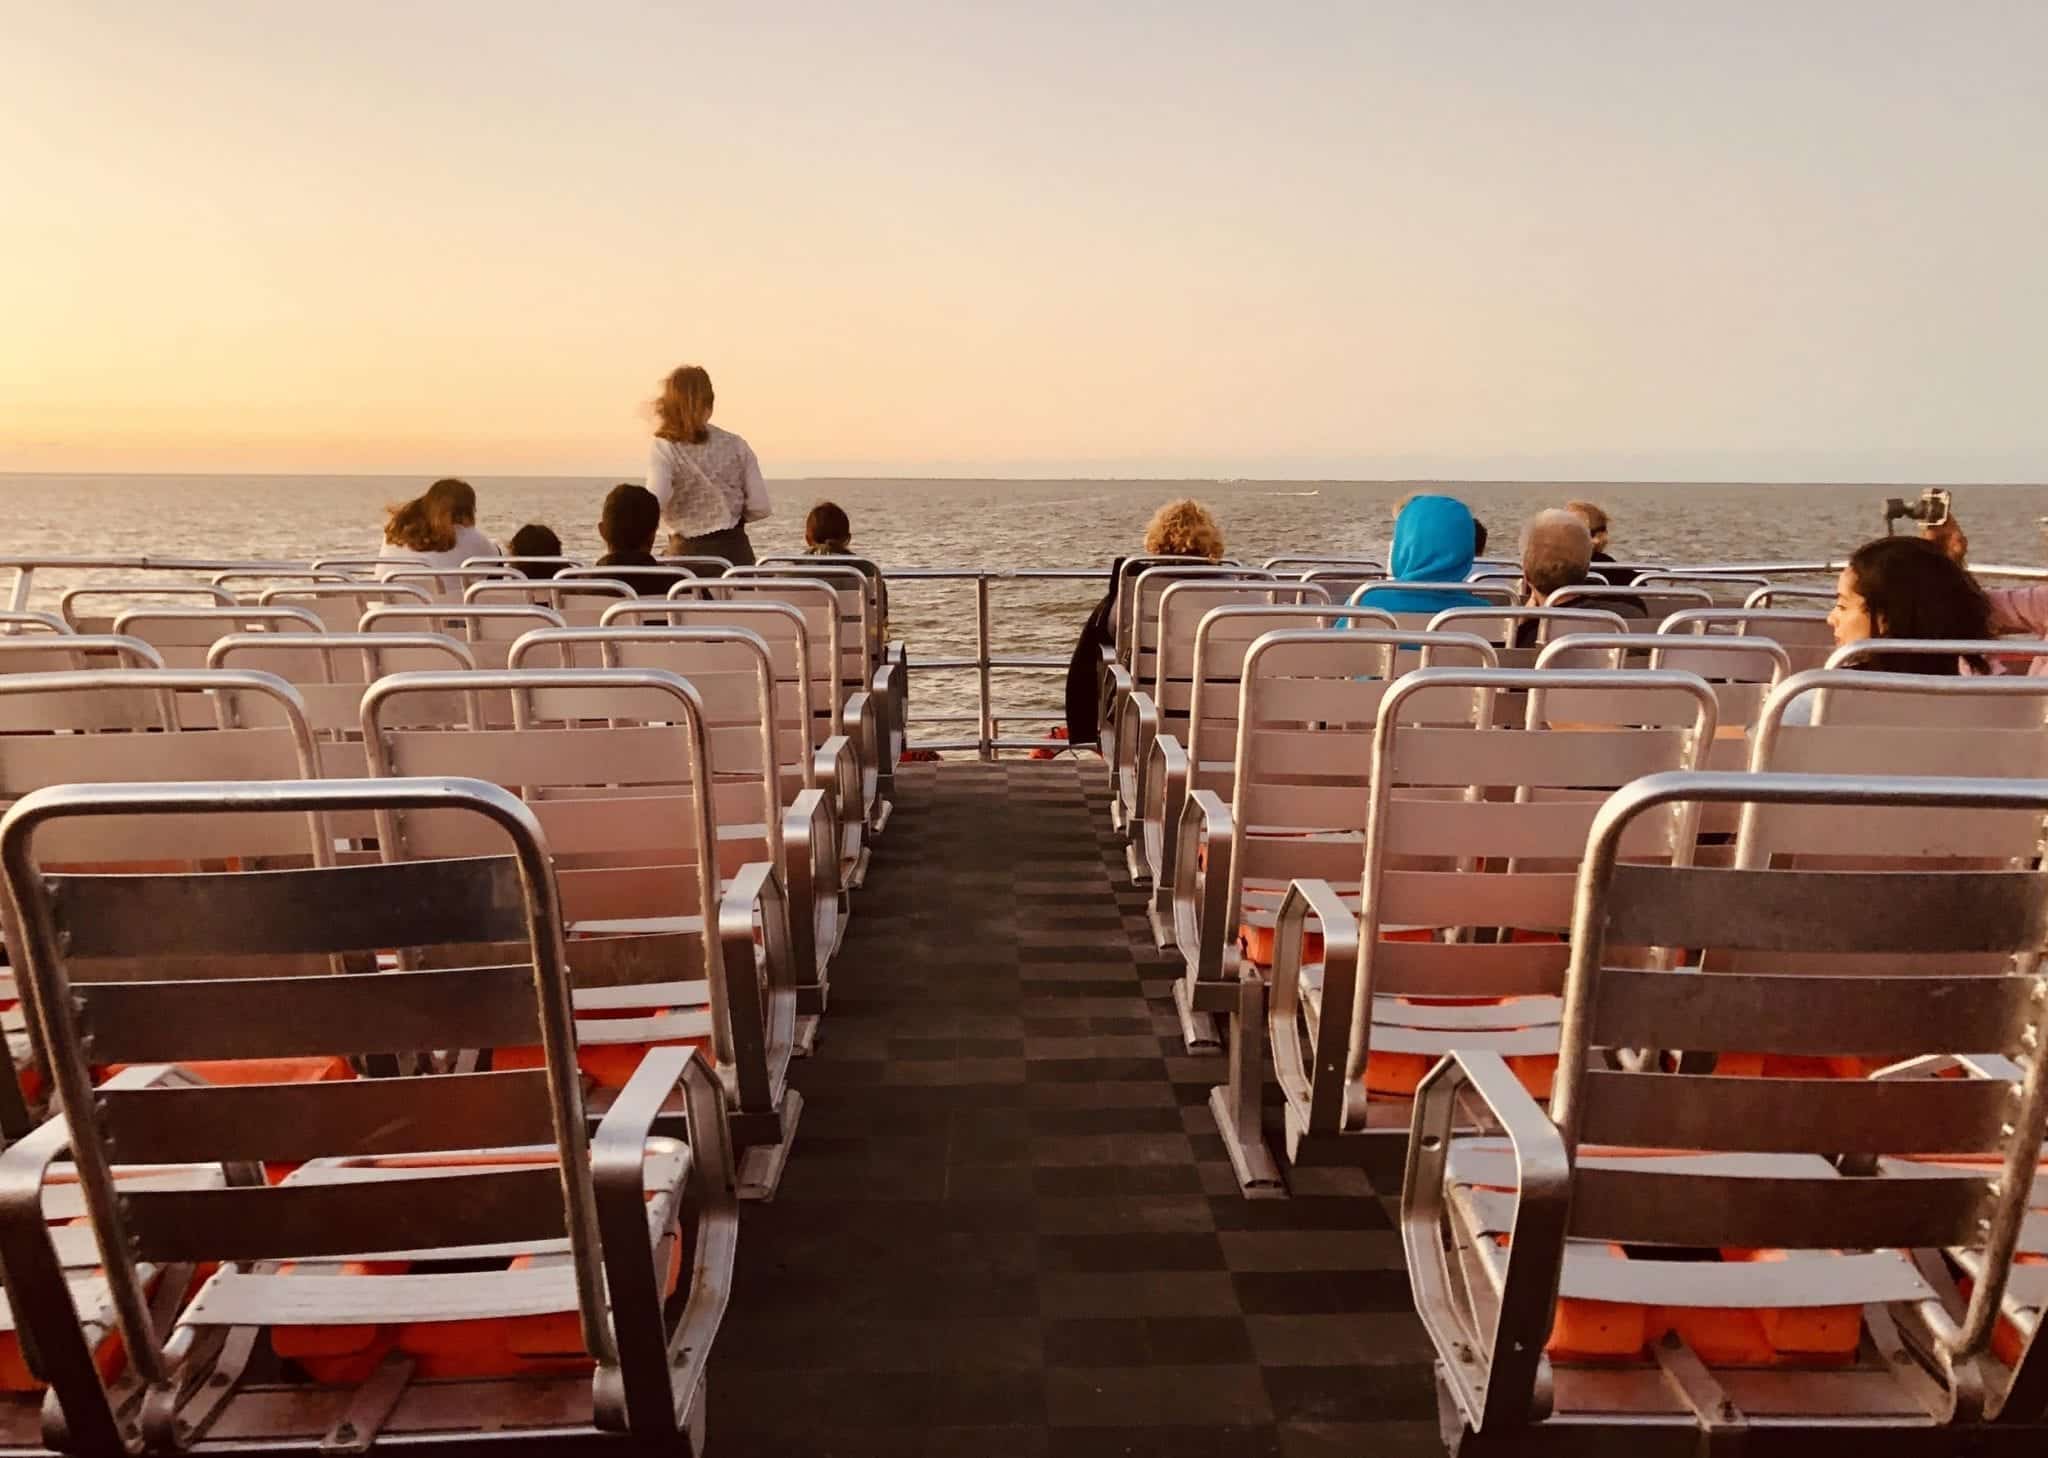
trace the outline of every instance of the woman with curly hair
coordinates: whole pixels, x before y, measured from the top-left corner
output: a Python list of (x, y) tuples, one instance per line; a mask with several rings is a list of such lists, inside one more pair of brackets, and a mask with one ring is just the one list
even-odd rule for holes
[(1145, 555), (1197, 558), (1215, 562), (1221, 558), (1225, 549), (1224, 537), (1213, 515), (1205, 505), (1191, 498), (1180, 498), (1160, 506), (1149, 521), (1144, 536)]
[[(1084, 623), (1069, 666), (1065, 695), (1068, 740), (1078, 747), (1094, 748), (1101, 692), (1100, 669), (1103, 648), (1113, 644), (1116, 593), (1124, 558), (1118, 558), (1111, 565), (1108, 592)], [(1216, 562), (1224, 555), (1226, 539), (1209, 508), (1192, 498), (1180, 498), (1159, 506), (1148, 523), (1142, 544), (1145, 555)]]

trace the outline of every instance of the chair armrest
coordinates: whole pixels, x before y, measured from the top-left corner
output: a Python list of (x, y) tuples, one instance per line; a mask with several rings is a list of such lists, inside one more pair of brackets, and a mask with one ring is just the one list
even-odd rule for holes
[[(733, 1160), (722, 1091), (710, 1067), (695, 1048), (667, 1047), (651, 1050), (622, 1089), (590, 1140), (591, 1173), (617, 1362), (618, 1390), (613, 1395), (601, 1379), (599, 1407), (606, 1426), (641, 1433), (672, 1433), (687, 1410), (692, 1376), (680, 1399), (671, 1380), (671, 1344), (663, 1314), (666, 1272), (657, 1269), (656, 1255), (661, 1242), (649, 1231), (644, 1185), (645, 1145), (671, 1094), (680, 1089), (685, 1095), (690, 1163), (686, 1184), (697, 1189), (699, 1230), (694, 1246), (702, 1263), (706, 1222), (733, 1222), (736, 1197)], [(709, 1314), (713, 1331), (724, 1310), (727, 1282), (691, 1282), (687, 1308), (696, 1308), (701, 1294), (712, 1298), (717, 1309)], [(710, 1342), (706, 1334), (695, 1344), (698, 1367)]]
[[(1137, 815), (1138, 801), (1136, 780), (1152, 741), (1159, 733), (1160, 717), (1156, 704), (1150, 695), (1140, 688), (1125, 695), (1117, 709), (1117, 725), (1114, 735), (1115, 761), (1112, 767), (1112, 793), (1125, 817), (1126, 830)], [(1125, 799), (1124, 776), (1127, 772), (1132, 777), (1130, 798)]]
[(1196, 790), (1188, 794), (1178, 821), (1173, 902), (1177, 942), (1195, 980), (1220, 983), (1223, 979), (1223, 949), (1235, 930), (1225, 924), (1231, 901), (1231, 846), (1234, 832), (1230, 810), (1214, 791)]
[[(77, 1311), (42, 1210), (43, 1183), (49, 1165), (70, 1147), (68, 1124), (61, 1115), (51, 1117), (0, 1154), (0, 1267), (4, 1267), (6, 1291), (23, 1352), (33, 1372), (49, 1383), (70, 1440), (86, 1451), (122, 1452), (125, 1447), (91, 1350), (84, 1337)], [(85, 1447), (95, 1439), (108, 1446)]]
[(1140, 761), (1137, 792), (1138, 843), (1155, 887), (1171, 888), (1174, 878), (1176, 838), (1174, 834), (1185, 801), (1190, 774), (1189, 757), (1174, 735), (1162, 732), (1152, 739), (1148, 752)]
[(797, 975), (807, 982), (821, 979), (832, 947), (818, 943), (819, 904), (828, 902), (836, 919), (838, 905), (839, 875), (838, 816), (822, 788), (809, 788), (800, 793), (782, 815), (781, 828), (787, 884), (792, 959)]
[[(718, 1048), (720, 1059), (733, 1069), (740, 1112), (770, 1113), (778, 1106), (794, 1044), (796, 995), (787, 903), (779, 873), (766, 862), (748, 862), (729, 882), (718, 907), (709, 989), (716, 1028), (724, 1030), (728, 1046)], [(754, 933), (757, 914), (762, 928), (761, 956), (757, 957)]]
[[(1400, 1224), (1416, 1305), (1441, 1358), (1440, 1365), (1465, 1423), (1476, 1432), (1522, 1425), (1548, 1415), (1550, 1396), (1544, 1352), (1553, 1320), (1568, 1227), (1571, 1160), (1558, 1130), (1496, 1052), (1457, 1049), (1440, 1060), (1417, 1087), (1403, 1189)], [(1467, 1088), (1476, 1094), (1511, 1142), (1517, 1181), (1515, 1213), (1497, 1310), (1491, 1331), (1474, 1331), (1460, 1318), (1443, 1239), (1447, 1165), (1457, 1098)]]
[[(1335, 1133), (1364, 1118), (1365, 1092), (1359, 1081), (1365, 1051), (1358, 1010), (1369, 1010), (1370, 997), (1360, 985), (1359, 923), (1334, 888), (1320, 878), (1292, 881), (1276, 917), (1274, 956), (1267, 1007), (1267, 1031), (1280, 1089), (1312, 1133)], [(1321, 923), (1324, 942), (1322, 990), (1313, 1024), (1312, 1063), (1304, 1065), (1297, 1021), (1302, 1012), (1301, 977), (1308, 918), (1312, 915)]]
[(1104, 679), (1097, 707), (1098, 748), (1105, 758), (1112, 789), (1115, 784), (1117, 715), (1123, 698), (1135, 689), (1135, 681), (1130, 669), (1112, 659), (1105, 658)]

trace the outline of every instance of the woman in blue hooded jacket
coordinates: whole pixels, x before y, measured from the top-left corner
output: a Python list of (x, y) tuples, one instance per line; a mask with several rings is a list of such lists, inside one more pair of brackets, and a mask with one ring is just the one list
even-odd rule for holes
[[(1473, 516), (1464, 503), (1444, 495), (1417, 495), (1409, 500), (1395, 522), (1390, 566), (1394, 582), (1460, 583), (1468, 577), (1476, 554)], [(1353, 594), (1352, 603), (1394, 613), (1433, 613), (1452, 608), (1489, 605), (1487, 599), (1463, 590), (1409, 590), (1393, 586), (1370, 585)]]

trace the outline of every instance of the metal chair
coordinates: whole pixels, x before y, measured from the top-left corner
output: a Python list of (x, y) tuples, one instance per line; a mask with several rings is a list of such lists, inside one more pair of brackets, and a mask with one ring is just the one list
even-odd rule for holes
[(1454, 653), (1488, 665), (1493, 649), (1477, 636), (1352, 628), (1342, 632), (1289, 630), (1264, 632), (1244, 651), (1229, 803), (1209, 789), (1190, 789), (1175, 827), (1173, 918), (1185, 970), (1174, 994), (1190, 1046), (1218, 1046), (1220, 1038), (1197, 1021), (1197, 1014), (1238, 1014), (1241, 969), (1265, 960), (1255, 948), (1240, 956), (1240, 944), (1264, 939), (1289, 881), (1302, 877), (1342, 878), (1356, 869), (1362, 840), (1373, 727), (1382, 697), (1398, 679), (1397, 658), (1404, 646), (1420, 653), (1426, 665), (1436, 653)]
[[(1359, 911), (1325, 879), (1294, 879), (1277, 914), (1270, 989), (1246, 973), (1229, 1082), (1212, 1093), (1212, 1106), (1241, 1179), (1252, 1192), (1278, 1184), (1259, 1126), (1260, 1043), (1268, 1045), (1285, 1103), (1285, 1154), (1290, 1165), (1362, 1162), (1361, 1141), (1406, 1139), (1412, 1090), (1433, 1061), (1452, 1047), (1492, 1049), (1538, 1097), (1548, 1095), (1555, 1055), (1577, 855), (1607, 791), (1647, 773), (1700, 767), (1714, 739), (1717, 705), (1706, 682), (1678, 671), (1428, 669), (1406, 675), (1389, 688), (1378, 710), (1369, 771), (1347, 795), (1365, 797)], [(1689, 814), (1642, 820), (1623, 852), (1632, 860), (1689, 861), (1695, 830)], [(1495, 714), (1497, 700), (1520, 705), (1506, 722)], [(1310, 945), (1309, 919), (1320, 923), (1319, 947)]]
[(209, 649), (218, 638), (231, 634), (269, 633), (294, 636), (323, 633), (327, 626), (319, 616), (303, 608), (279, 604), (266, 606), (206, 607), (141, 607), (125, 609), (114, 618), (112, 632), (145, 640), (155, 647), (167, 666), (181, 668), (205, 667)]
[[(796, 995), (786, 896), (779, 871), (765, 859), (720, 872), (721, 805), (760, 812), (759, 790), (716, 784), (708, 763), (708, 727), (700, 693), (677, 676), (654, 669), (397, 673), (371, 684), (361, 706), (369, 776), (433, 777), (457, 771), (520, 791), (545, 830), (556, 862), (578, 1012), (577, 1043), (599, 1108), (649, 1052), (685, 1045), (708, 1049), (726, 1092), (745, 1198), (767, 1198), (780, 1178), (803, 1102), (786, 1080), (795, 1035)], [(439, 859), (483, 854), (473, 825), (417, 812), (381, 822), (377, 842), (390, 859)], [(414, 729), (403, 727), (406, 697), (508, 691), (515, 715), (512, 728)]]
[[(431, 1444), (464, 1427), (505, 1440), (629, 1437), (672, 1453), (701, 1454), (703, 1369), (729, 1294), (736, 1224), (732, 1169), (715, 1077), (691, 1050), (652, 1054), (594, 1132), (587, 1134), (557, 879), (537, 816), (504, 791), (469, 779), (391, 781), (71, 786), (36, 793), (0, 821), (0, 860), (26, 926), (25, 973), (47, 1013), (53, 1067), (67, 1111), (0, 1154), (0, 1246), (13, 1313), (51, 1386), (51, 1432), (61, 1446), (84, 1453), (366, 1450), (374, 1442)], [(56, 871), (70, 839), (132, 824), (210, 839), (212, 826), (255, 819), (293, 827), (314, 866), (285, 871), (107, 876)], [(226, 1087), (203, 1084), (177, 1066), (203, 1057), (292, 1056), (342, 1046), (359, 1053), (538, 1041), (546, 1056), (533, 1070)], [(331, 813), (459, 822), (477, 858), (337, 867), (320, 863), (317, 825)], [(479, 944), (511, 946), (506, 962), (356, 975), (288, 975), (293, 960)], [(66, 1151), (92, 1230), (52, 1230), (45, 1197)], [(130, 1373), (108, 1383), (95, 1368), (94, 1319), (118, 1328)], [(124, 1179), (135, 1165), (227, 1170), (227, 1183)], [(674, 1094), (686, 1103), (687, 1140), (650, 1137), (658, 1110)], [(100, 1272), (82, 1279), (64, 1269), (77, 1233), (94, 1239)], [(265, 1160), (299, 1165), (277, 1187), (236, 1177)], [(95, 1089), (90, 1069), (109, 1060), (132, 1066)], [(140, 964), (144, 977), (100, 980), (107, 964)], [(212, 1270), (182, 1307), (175, 1299), (199, 1270)], [(79, 1306), (82, 1290), (96, 1290), (107, 1314)]]
[[(844, 905), (839, 878), (841, 844), (836, 806), (824, 788), (804, 783), (811, 756), (802, 752), (801, 721), (778, 710), (783, 672), (795, 674), (800, 662), (786, 641), (780, 656), (754, 627), (615, 625), (609, 627), (536, 631), (514, 645), (508, 666), (516, 671), (571, 645), (597, 653), (600, 667), (661, 670), (685, 679), (698, 693), (704, 717), (708, 763), (718, 795), (721, 874), (764, 859), (781, 874), (790, 913), (791, 953), (796, 970), (798, 1010), (796, 1051), (808, 1054), (829, 989), (829, 966), (844, 934)], [(764, 625), (779, 609), (757, 604), (750, 623)], [(794, 764), (784, 758), (784, 745), (793, 751)], [(608, 727), (635, 722), (613, 718)]]
[[(1555, 1093), (1546, 1114), (1492, 1050), (1453, 1050), (1418, 1090), (1402, 1200), (1402, 1235), (1417, 1308), (1437, 1349), (1447, 1440), (1461, 1454), (1715, 1449), (1955, 1453), (1996, 1438), (2003, 1397), (1985, 1373), (2048, 1117), (2048, 1007), (2035, 963), (2048, 946), (2048, 882), (2038, 870), (1892, 872), (1766, 868), (1767, 849), (1745, 833), (1734, 870), (1624, 863), (1629, 841), (1679, 806), (1712, 802), (1804, 816), (1944, 823), (1966, 844), (2013, 816), (2039, 821), (2048, 809), (2048, 782), (1709, 773), (1652, 775), (1617, 792), (1591, 826), (1576, 898)], [(1674, 1044), (1783, 1054), (1858, 1053), (1900, 1058), (1969, 1050), (2005, 1056), (2017, 1079), (1796, 1080), (1633, 1071), (1610, 1051)], [(1643, 946), (1740, 949), (1774, 963), (1758, 975), (1638, 967), (1614, 951)], [(1970, 1253), (1976, 1275), (1967, 1298), (1939, 1265), (1907, 1254), (1940, 1247)], [(1932, 1150), (1984, 1159), (1988, 1167), (1920, 1164), (1902, 1179), (1893, 1158)], [(1459, 1099), (1470, 1098), (1506, 1137), (1457, 1137)], [(1859, 963), (1914, 958), (1914, 975), (1894, 976)], [(1662, 1258), (1658, 1249), (1736, 1253), (1736, 1259)], [(1946, 971), (1992, 956), (1994, 970)]]

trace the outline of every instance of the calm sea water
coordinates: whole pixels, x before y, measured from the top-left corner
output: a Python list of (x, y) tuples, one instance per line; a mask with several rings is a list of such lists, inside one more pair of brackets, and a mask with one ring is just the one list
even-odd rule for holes
[[(1153, 507), (1172, 496), (1195, 495), (1217, 512), (1233, 555), (1253, 561), (1285, 551), (1385, 554), (1391, 527), (1390, 506), (1413, 487), (1396, 483), (1328, 482), (862, 480), (773, 481), (776, 516), (753, 529), (759, 552), (800, 550), (802, 516), (813, 502), (830, 497), (849, 510), (857, 549), (889, 566), (1097, 566), (1136, 546)], [(0, 476), (0, 555), (133, 555), (299, 559), (375, 552), (385, 507), (422, 489), (425, 478), (281, 476)], [(1881, 503), (1889, 495), (1913, 497), (1919, 488), (1881, 485), (1485, 483), (1432, 486), (1462, 497), (1494, 531), (1489, 555), (1513, 557), (1517, 527), (1532, 511), (1578, 496), (1603, 503), (1614, 519), (1613, 552), (1624, 559), (1778, 559), (1836, 556), (1882, 530)], [(609, 478), (476, 478), (482, 530), (501, 542), (528, 520), (552, 525), (572, 556), (600, 552), (595, 525)], [(2048, 564), (2039, 518), (2048, 512), (2048, 485), (1957, 487), (1956, 506), (1979, 561)], [(1091, 583), (998, 587), (993, 600), (997, 651), (1062, 653), (1100, 590)], [(912, 643), (913, 658), (972, 651), (972, 599), (964, 585), (904, 585), (892, 589), (893, 629)], [(1043, 675), (997, 675), (996, 701), (1011, 706), (1054, 703), (1058, 688)], [(971, 683), (926, 675), (915, 684), (920, 708), (963, 710)], [(50, 603), (63, 579), (38, 576), (38, 599)]]

